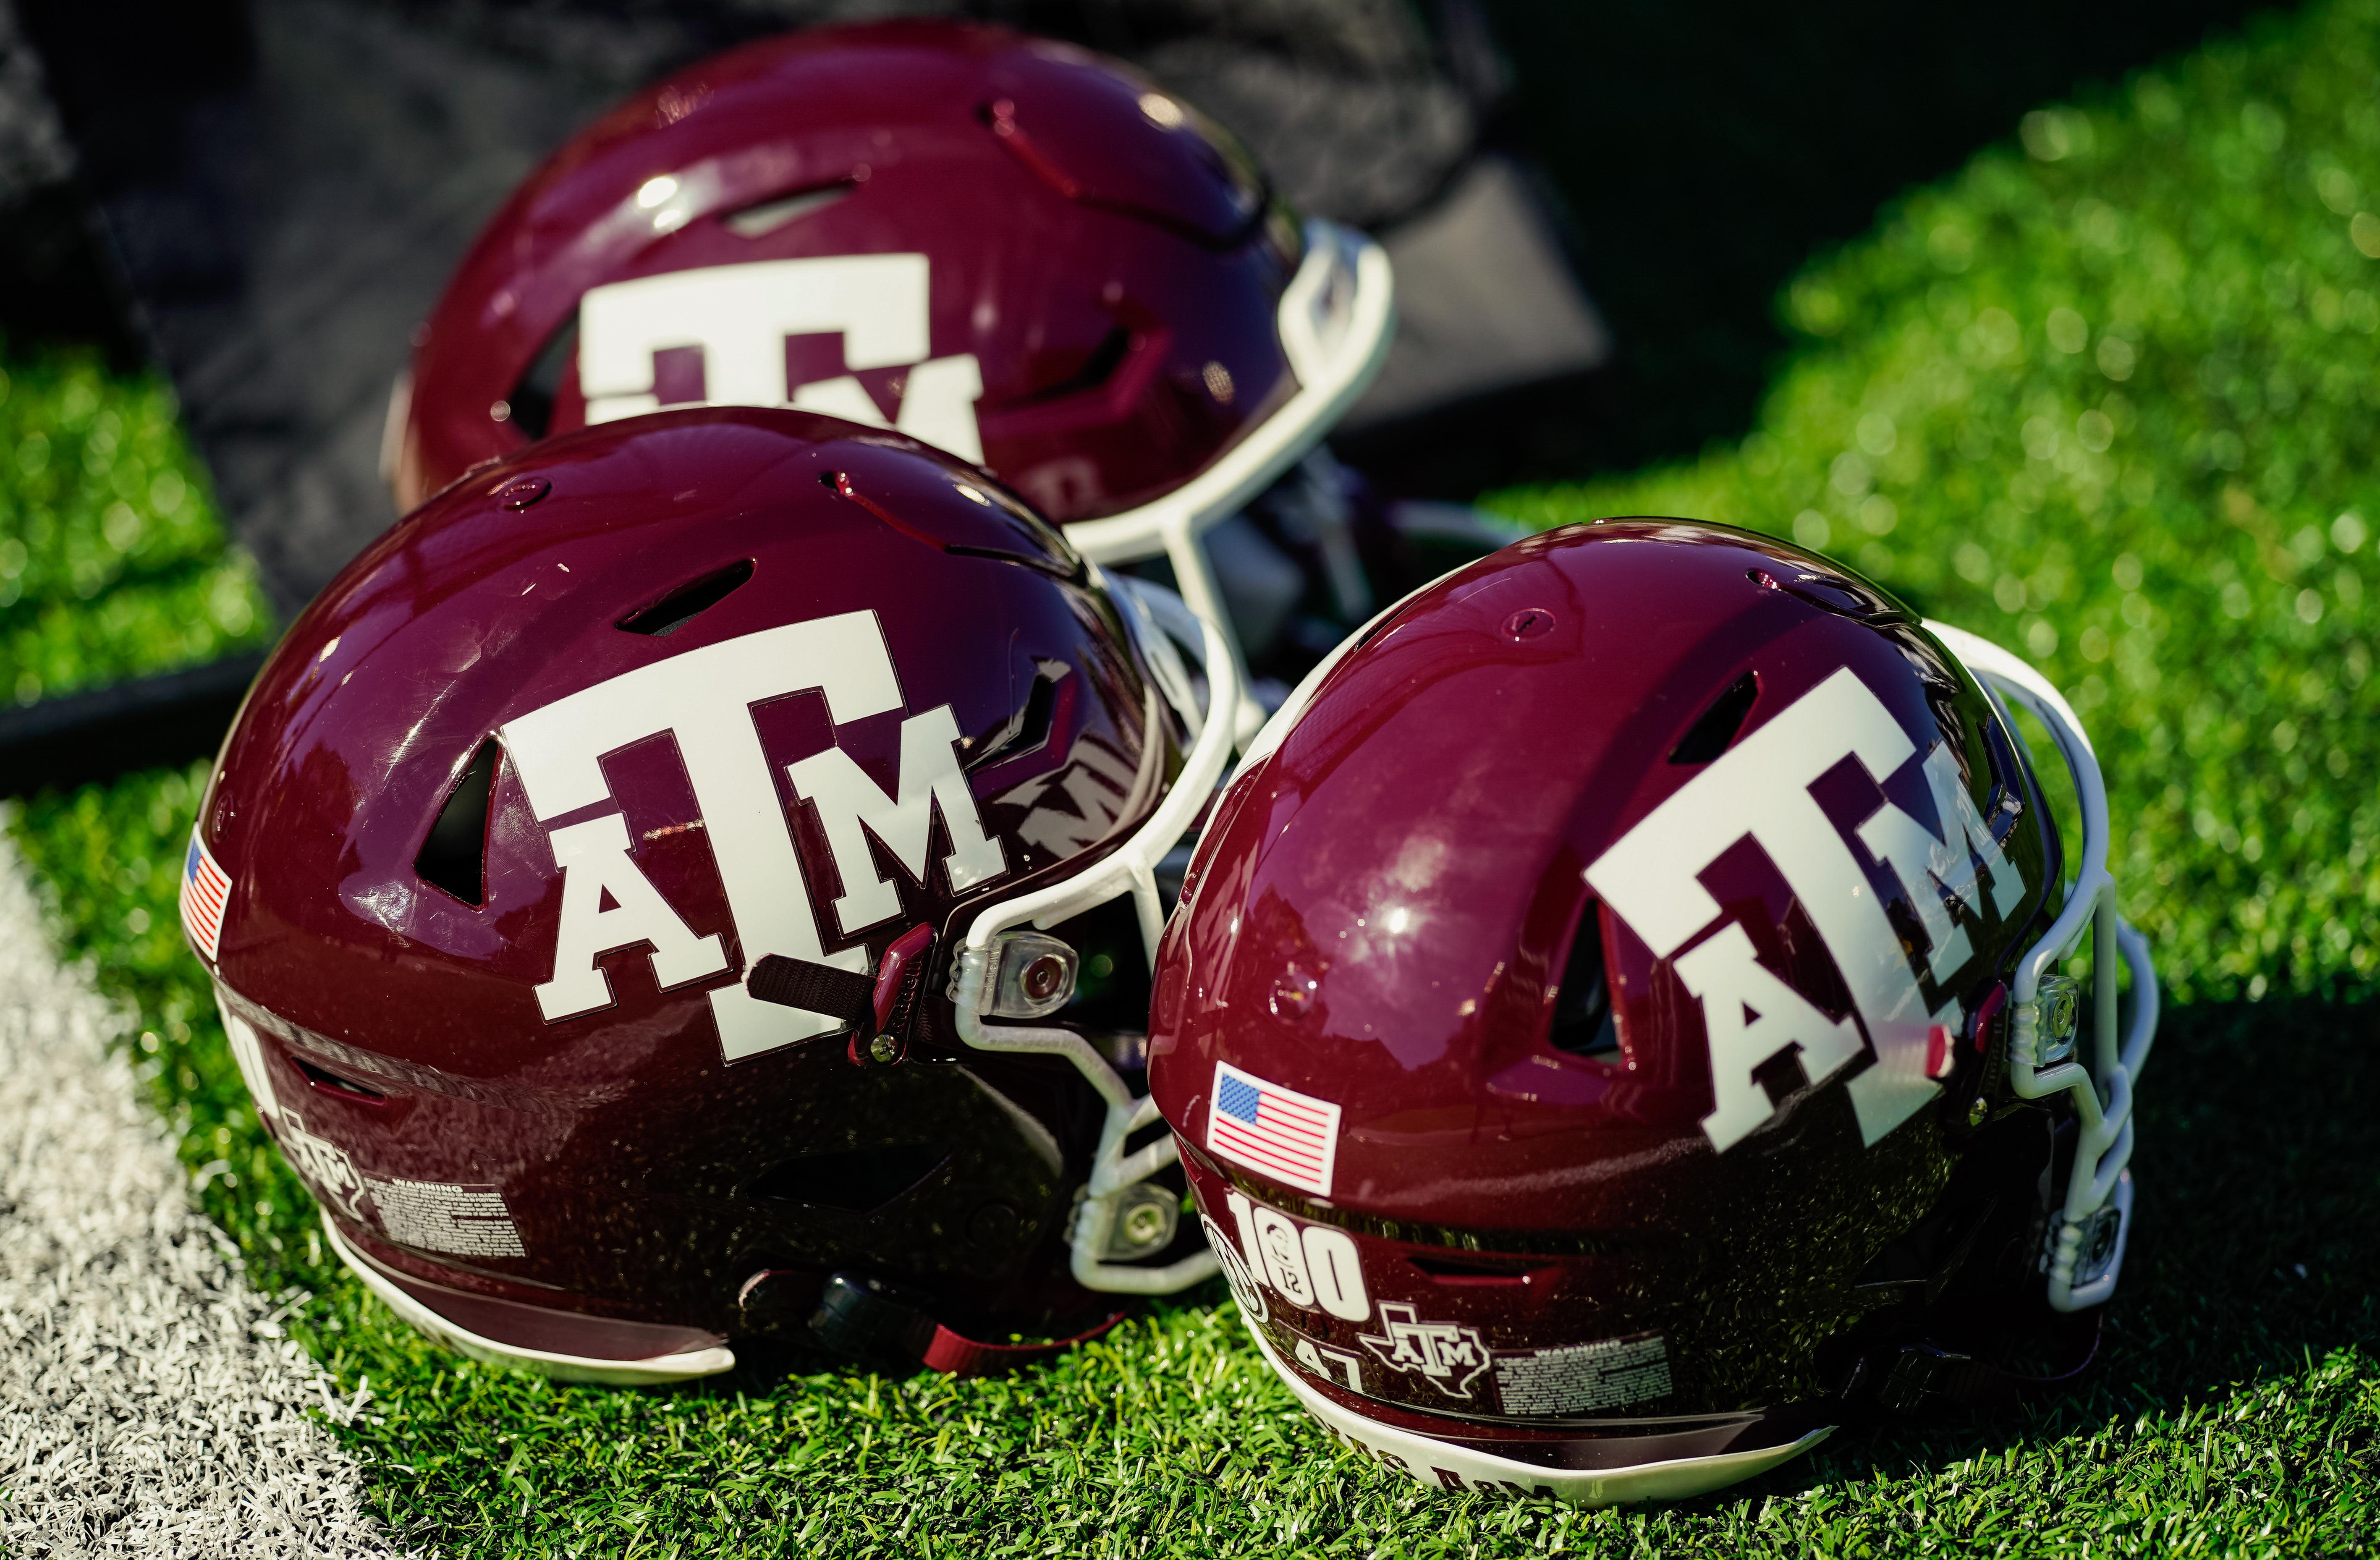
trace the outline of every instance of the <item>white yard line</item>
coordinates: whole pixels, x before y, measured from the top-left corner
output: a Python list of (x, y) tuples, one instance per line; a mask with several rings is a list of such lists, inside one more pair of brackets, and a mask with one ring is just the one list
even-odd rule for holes
[(363, 1506), (360, 1469), (308, 1409), (346, 1414), (322, 1372), (270, 1323), (271, 1302), (247, 1287), (222, 1238), (196, 1208), (164, 1129), (138, 1100), (129, 1069), (102, 1045), (124, 1022), (79, 971), (61, 967), (50, 948), (18, 852), (0, 835), (0, 1548), (16, 1556), (362, 1556), (392, 1554), (385, 1533)]

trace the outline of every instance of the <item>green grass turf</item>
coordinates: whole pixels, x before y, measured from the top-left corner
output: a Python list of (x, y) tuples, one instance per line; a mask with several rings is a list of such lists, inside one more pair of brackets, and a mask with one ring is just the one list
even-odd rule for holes
[(2345, 5), (2265, 30), (2261, 46), (2214, 50), (2093, 106), (2029, 115), (2021, 144), (1985, 152), (1959, 178), (1887, 213), (1876, 236), (1797, 278), (1784, 306), (1807, 345), (1773, 393), (1755, 433), (1688, 466), (1580, 487), (1502, 494), (1500, 506), (1536, 524), (1643, 511), (1730, 520), (1829, 549), (1932, 612), (2026, 651), (2068, 691), (2100, 748), (2117, 810), (2116, 872), (2176, 998), (2367, 994), (2380, 972), (2379, 884), (2371, 869), (2380, 828), (2369, 785), (2380, 733), (2368, 717), (2380, 496), (2374, 429), (2380, 401), (2380, 139), (2374, 13)]
[[(2318, 1554), (2380, 1545), (2380, 1161), (2372, 872), (2380, 738), (2366, 714), (2380, 539), (2380, 0), (2278, 19), (2095, 99), (2028, 119), (2024, 135), (1884, 214), (1873, 236), (1804, 273), (1785, 305), (1804, 340), (1748, 439), (1685, 468), (1498, 501), (1536, 522), (1637, 511), (1710, 514), (1820, 542), (1941, 614), (2028, 648), (2076, 695), (2110, 768), (2131, 911), (2155, 938), (2174, 1004), (2141, 1096), (2141, 1223), (2099, 1373), (2077, 1398), (2011, 1421), (1847, 1432), (1803, 1462), (1719, 1497), (1604, 1514), (1426, 1493), (1337, 1453), (1265, 1373), (1219, 1291), (1164, 1305), (1053, 1366), (999, 1382), (895, 1381), (781, 1360), (684, 1390), (636, 1393), (567, 1387), (443, 1360), (400, 1329), (325, 1258), (308, 1201), (262, 1138), (173, 923), (176, 874), (200, 768), (23, 804), (14, 832), (55, 898), (60, 936), (138, 1015), (128, 1036), (214, 1217), (237, 1239), (259, 1284), (313, 1291), (292, 1326), (376, 1415), (353, 1432), (389, 1518), (447, 1551), (480, 1554)], [(257, 630), (252, 586), (225, 554), (155, 389), (66, 363), (29, 363), (0, 406), (3, 570), (25, 548), (0, 623), (0, 689), (29, 670), (49, 687), (181, 659)], [(109, 503), (145, 496), (181, 517), (123, 547), (104, 550)], [(114, 417), (117, 442), (98, 455), (89, 429)]]
[(1588, 293), (1619, 328), (1621, 353), (1588, 382), (1500, 397), (1465, 414), (1459, 437), (1382, 431), (1360, 443), (1365, 459), (1440, 496), (1466, 498), (1484, 486), (1634, 467), (1693, 454), (1709, 437), (1740, 437), (1752, 421), (1787, 338), (1769, 304), (1814, 252), (1869, 232), (1881, 201), (1960, 168), (1981, 144), (2005, 137), (2024, 111), (2175, 53), (2263, 6), (2253, 0), (2003, 0), (1990, 6), (1887, 5), (1876, 0), (1483, 0), (1513, 68), (1511, 120), (1575, 220), (1578, 256)]

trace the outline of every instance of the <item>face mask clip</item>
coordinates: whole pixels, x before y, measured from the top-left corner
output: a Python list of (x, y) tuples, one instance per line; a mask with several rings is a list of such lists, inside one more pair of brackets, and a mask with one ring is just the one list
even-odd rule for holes
[(1061, 939), (1037, 931), (1014, 930), (1002, 933), (988, 949), (965, 949), (953, 963), (946, 994), (954, 1003), (986, 1016), (1025, 1020), (1044, 1018), (1063, 1009), (1075, 996), (1078, 969), (1077, 950)]

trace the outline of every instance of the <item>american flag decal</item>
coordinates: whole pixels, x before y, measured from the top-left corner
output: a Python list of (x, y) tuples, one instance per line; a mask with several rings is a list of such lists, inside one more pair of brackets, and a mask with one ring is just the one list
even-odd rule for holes
[(1219, 1062), (1215, 1072), (1213, 1099), (1208, 1115), (1207, 1145), (1210, 1151), (1318, 1196), (1330, 1194), (1342, 1110), (1338, 1105), (1293, 1092)]
[(180, 911), (186, 933), (193, 946), (210, 961), (215, 961), (231, 881), (205, 847), (194, 828), (186, 860), (180, 899)]

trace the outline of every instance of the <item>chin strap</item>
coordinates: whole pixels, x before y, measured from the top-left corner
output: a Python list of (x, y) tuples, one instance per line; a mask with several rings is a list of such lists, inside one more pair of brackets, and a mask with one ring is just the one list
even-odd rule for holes
[(1123, 1320), (1126, 1312), (1118, 1310), (1088, 1330), (1066, 1338), (1021, 1344), (996, 1344), (968, 1338), (940, 1324), (934, 1324), (932, 1336), (919, 1358), (928, 1369), (963, 1378), (995, 1373), (1020, 1364), (1053, 1355), (1105, 1335)]
[(911, 1294), (864, 1275), (839, 1272), (829, 1278), (808, 1324), (813, 1336), (835, 1352), (861, 1359), (895, 1359), (958, 1377), (990, 1374), (1059, 1353), (1106, 1334), (1123, 1320), (1126, 1312), (1119, 1309), (1089, 1329), (1068, 1337), (1023, 1343), (995, 1343), (970, 1338), (932, 1318)]
[(1844, 1391), (1846, 1398), (1868, 1397), (1889, 1412), (1907, 1413), (1937, 1407), (2003, 1409), (2061, 1391), (2090, 1368), (2095, 1359), (2101, 1334), (2099, 1312), (2093, 1310), (2059, 1329), (2067, 1356), (2046, 1374), (2027, 1375), (1923, 1342), (1905, 1343), (1896, 1349), (1879, 1349), (1862, 1358)]
[(905, 1059), (911, 1017), (935, 935), (930, 926), (921, 924), (911, 926), (889, 945), (873, 975), (850, 972), (831, 965), (773, 954), (759, 958), (747, 976), (747, 990), (757, 999), (834, 1018), (850, 1035), (846, 1056), (856, 1066), (887, 1065)]

